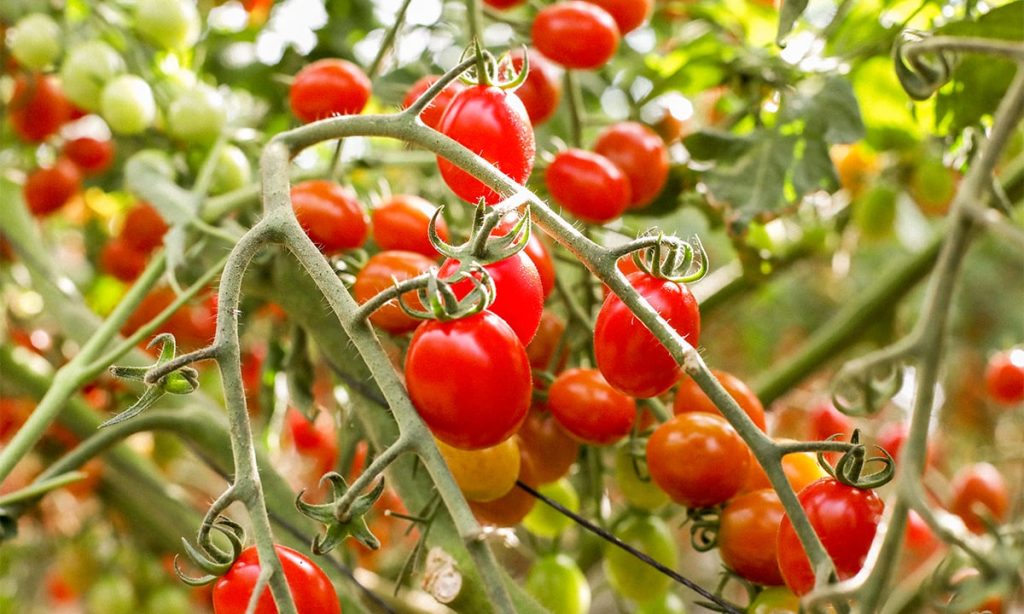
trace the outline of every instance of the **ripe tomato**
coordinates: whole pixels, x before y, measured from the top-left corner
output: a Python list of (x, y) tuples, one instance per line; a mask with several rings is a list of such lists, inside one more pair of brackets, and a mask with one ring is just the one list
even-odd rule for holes
[[(542, 232), (534, 226), (529, 239), (522, 250), (534, 264), (540, 277), (543, 295), (545, 301), (555, 287), (555, 272), (554, 261), (546, 242), (541, 236)], [(502, 236), (511, 231), (515, 224), (515, 215), (510, 215), (503, 219), (495, 228), (493, 235)]]
[(586, 0), (607, 11), (614, 19), (621, 35), (627, 34), (642, 25), (651, 11), (653, 3), (651, 0)]
[[(766, 431), (765, 411), (763, 405), (751, 389), (739, 378), (729, 373), (718, 370), (712, 370), (713, 375), (751, 419), (762, 431)], [(673, 404), (673, 413), (678, 414), (697, 411), (701, 412), (721, 414), (717, 407), (692, 378), (684, 374), (681, 379)]]
[[(836, 567), (838, 577), (843, 580), (855, 575), (862, 567), (880, 521), (884, 507), (882, 500), (872, 490), (863, 490), (845, 485), (832, 478), (825, 478), (808, 486), (797, 495), (811, 524)], [(804, 595), (812, 589), (814, 584), (814, 574), (789, 518), (784, 517), (777, 536), (777, 549), (779, 566), (787, 586), (798, 595)]]
[[(548, 120), (557, 108), (560, 102), (562, 91), (561, 82), (555, 66), (536, 50), (530, 48), (527, 52), (529, 61), (529, 72), (526, 79), (514, 93), (522, 101), (532, 124), (536, 126), (541, 124)], [(522, 70), (523, 64), (523, 53), (520, 49), (511, 54), (513, 70), (518, 71)]]
[(369, 220), (367, 215), (352, 193), (336, 183), (326, 180), (309, 180), (293, 186), (291, 190), (292, 206), (298, 221), (310, 238), (325, 254), (329, 255), (361, 246), (367, 237)]
[(321, 410), (312, 421), (303, 416), (298, 410), (291, 408), (286, 413), (287, 434), (297, 451), (301, 454), (314, 460), (317, 477), (335, 469), (338, 460), (339, 450), (335, 425), (331, 415)]
[(113, 160), (115, 147), (112, 140), (101, 140), (89, 137), (81, 137), (65, 142), (62, 151), (64, 155), (78, 166), (80, 170), (87, 175), (100, 174), (107, 170)]
[(750, 460), (746, 445), (730, 424), (720, 415), (698, 412), (678, 415), (661, 424), (650, 437), (647, 446), (647, 460), (650, 474), (655, 483), (675, 501), (689, 508), (701, 508), (723, 503), (737, 493), (745, 481)]
[(606, 157), (586, 151), (572, 148), (558, 152), (546, 171), (545, 183), (553, 199), (576, 217), (591, 223), (602, 224), (620, 217), (630, 203), (630, 184), (625, 174)]
[(991, 521), (1000, 522), (1006, 519), (1009, 508), (1008, 490), (1005, 480), (997, 468), (988, 463), (977, 463), (965, 467), (958, 471), (951, 484), (952, 498), (949, 507), (950, 511), (961, 518), (969, 530), (979, 534), (985, 532), (985, 524), (982, 520), (983, 515)]
[(907, 523), (904, 543), (911, 555), (920, 560), (931, 554), (940, 543), (937, 537), (931, 529), (918, 513), (913, 510), (909, 510), (907, 519)]
[(78, 44), (70, 49), (62, 63), (60, 73), (62, 84), (69, 100), (82, 109), (94, 112), (100, 110), (100, 100), (102, 89), (108, 81), (125, 70), (124, 61), (115, 49), (101, 40), (95, 39)]
[(718, 534), (718, 545), (723, 562), (739, 575), (755, 583), (765, 585), (782, 585), (783, 581), (776, 555), (776, 536), (785, 513), (777, 494), (772, 489), (761, 489), (732, 498), (721, 513)]
[[(164, 332), (175, 335), (179, 348), (186, 350), (201, 346), (209, 342), (215, 334), (216, 318), (215, 295), (210, 295), (206, 300), (184, 305), (159, 327), (154, 334)], [(129, 317), (121, 331), (123, 335), (130, 335), (146, 324), (176, 300), (177, 296), (174, 290), (166, 286), (161, 286), (151, 291), (140, 303), (138, 307)]]
[(579, 69), (596, 69), (607, 63), (616, 52), (620, 41), (620, 33), (613, 17), (599, 6), (578, 0), (571, 0), (547, 6), (538, 12), (532, 25), (532, 38), (534, 46), (544, 55), (564, 67)]
[(70, 120), (72, 108), (55, 78), (38, 74), (19, 74), (15, 80), (14, 92), (7, 110), (13, 130), (22, 140), (34, 143), (41, 142), (55, 133), (65, 123)]
[[(608, 581), (616, 592), (625, 597), (641, 602), (649, 601), (658, 598), (667, 590), (671, 579), (626, 551), (610, 543), (604, 545), (604, 568)], [(613, 533), (621, 540), (669, 568), (676, 568), (678, 561), (678, 552), (672, 534), (665, 522), (659, 517), (648, 514), (629, 514), (621, 519), (613, 528)]]
[(100, 255), (100, 263), (104, 271), (121, 281), (128, 283), (132, 282), (139, 277), (146, 267), (148, 257), (147, 253), (138, 251), (133, 247), (121, 236), (108, 242), (103, 248)]
[(527, 354), (532, 368), (540, 370), (551, 370), (556, 372), (563, 368), (567, 357), (567, 348), (563, 345), (556, 365), (551, 363), (558, 348), (566, 328), (566, 323), (562, 318), (552, 311), (545, 309), (542, 313), (538, 329), (534, 337), (526, 347)]
[(126, 244), (140, 253), (146, 254), (163, 245), (163, 237), (170, 228), (160, 214), (150, 203), (140, 202), (126, 213), (122, 233), (122, 239)]
[[(795, 492), (799, 493), (804, 487), (828, 475), (818, 462), (816, 456), (813, 452), (796, 452), (784, 456), (781, 463), (788, 482)], [(761, 466), (751, 454), (750, 466), (747, 479), (740, 492), (746, 492), (771, 487), (768, 477)], [(780, 439), (779, 443), (792, 440)]]
[[(493, 281), (496, 291), (496, 298), (488, 309), (509, 324), (525, 347), (534, 336), (539, 326), (543, 304), (543, 292), (539, 276), (533, 263), (523, 250), (511, 256), (484, 266)], [(439, 279), (446, 279), (456, 272), (460, 264), (457, 260), (445, 259), (438, 272)], [(457, 296), (461, 299), (473, 289), (473, 284), (469, 279), (453, 284), (452, 288)]]
[(851, 418), (839, 411), (830, 401), (818, 405), (810, 411), (809, 420), (810, 431), (808, 436), (813, 440), (824, 440), (839, 433), (841, 440), (848, 440), (853, 430), (853, 424)]
[(289, 96), (292, 112), (300, 121), (307, 123), (335, 115), (347, 115), (360, 113), (368, 102), (371, 90), (371, 82), (364, 72), (357, 66), (345, 60), (328, 58), (316, 61), (302, 68), (295, 76), (290, 89)]
[[(421, 113), (419, 117), (424, 124), (438, 131), (443, 116), (453, 98), (466, 87), (462, 82), (456, 80), (450, 83), (441, 91)], [(428, 75), (415, 82), (407, 92), (402, 104), (403, 109), (408, 108), (431, 86), (441, 77), (437, 75)]]
[[(877, 444), (888, 452), (894, 459), (898, 460), (904, 443), (909, 433), (909, 424), (905, 422), (892, 422), (884, 425), (880, 430), (877, 436)], [(935, 444), (934, 439), (929, 439), (926, 446), (926, 466), (934, 466), (936, 457)]]
[[(316, 564), (303, 554), (282, 545), (274, 546), (290, 589), (298, 614), (340, 614), (341, 610), (336, 592), (329, 578)], [(254, 589), (260, 572), (259, 558), (255, 545), (246, 548), (225, 575), (218, 579), (213, 588), (213, 605), (215, 614), (243, 614)], [(268, 586), (261, 595), (254, 614), (276, 614), (278, 611)]]
[[(673, 357), (617, 296), (609, 295), (603, 304), (596, 320), (594, 330), (594, 348), (597, 367), (612, 386), (634, 397), (645, 398), (656, 396), (668, 390), (679, 377), (681, 370)], [(630, 283), (668, 323), (676, 332), (694, 346), (699, 343), (700, 317), (697, 301), (685, 285), (653, 276), (642, 271), (626, 277)]]
[[(361, 304), (366, 302), (382, 291), (393, 286), (395, 281), (404, 281), (425, 272), (435, 265), (434, 261), (418, 253), (395, 250), (381, 251), (372, 256), (356, 276), (353, 291), (356, 301)], [(400, 334), (414, 330), (421, 321), (406, 314), (394, 299), (371, 314), (369, 318), (371, 323), (393, 334)], [(415, 291), (407, 292), (402, 297), (410, 307), (423, 308)]]
[[(547, 539), (553, 539), (561, 534), (573, 524), (572, 519), (544, 503), (534, 506), (522, 520), (523, 527), (532, 534)], [(580, 507), (579, 497), (571, 482), (566, 478), (562, 478), (554, 482), (537, 487), (538, 492), (573, 512), (578, 512)]]
[(521, 462), (518, 438), (511, 437), (496, 445), (476, 450), (464, 450), (447, 445), (442, 441), (436, 439), (436, 444), (461, 491), (468, 501), (488, 502), (502, 497), (514, 488), (519, 475)]
[(492, 7), (497, 9), (502, 10), (508, 9), (523, 3), (526, 0), (484, 0), (484, 3)]
[(646, 461), (643, 456), (635, 456), (631, 453), (629, 443), (619, 447), (615, 455), (614, 478), (617, 485), (624, 498), (631, 506), (648, 511), (655, 511), (668, 503), (669, 499), (666, 493), (657, 486), (650, 477)]
[(41, 70), (53, 63), (61, 53), (61, 32), (60, 27), (54, 19), (45, 13), (31, 13), (19, 19), (8, 35), (8, 42), (11, 53), (21, 66), (31, 70)]
[[(395, 195), (380, 202), (371, 212), (372, 232), (374, 240), (382, 250), (402, 250), (414, 252), (436, 259), (439, 254), (428, 239), (428, 225), (437, 208), (424, 199), (414, 195)], [(443, 217), (439, 216), (436, 225), (436, 232), (442, 240), (448, 241), (449, 237), (447, 225)]]
[(26, 204), (31, 212), (37, 216), (45, 216), (53, 213), (59, 209), (81, 189), (81, 175), (79, 170), (69, 159), (61, 157), (50, 167), (37, 169), (29, 174), (23, 187), (23, 194)]
[(157, 107), (152, 89), (146, 81), (135, 75), (125, 74), (113, 78), (103, 88), (100, 100), (100, 112), (103, 118), (115, 133), (131, 135), (143, 132), (154, 122), (157, 112)]
[[(532, 171), (535, 152), (534, 134), (522, 102), (513, 94), (494, 86), (477, 85), (466, 89), (455, 95), (443, 116), (439, 128), (440, 132), (460, 143), (492, 164), (516, 183), (524, 184)], [(438, 167), (445, 182), (460, 198), (474, 204), (481, 199), (490, 206), (503, 200), (500, 195), (469, 174), (442, 157), (437, 156)]]
[(631, 187), (630, 208), (640, 208), (650, 203), (663, 189), (667, 180), (669, 160), (667, 150), (663, 141), (652, 129), (635, 122), (622, 122), (606, 128), (598, 135), (593, 148), (595, 152), (606, 157), (622, 170), (628, 179)]
[(493, 446), (510, 437), (525, 419), (532, 395), (532, 377), (525, 349), (510, 326), (496, 314), (486, 311), (454, 321), (424, 321), (417, 329), (409, 345), (405, 365), (405, 374), (409, 395), (416, 409), (437, 438), (453, 446), (464, 449), (478, 449)]
[(997, 353), (990, 358), (986, 371), (986, 387), (990, 398), (1001, 404), (1010, 405), (1024, 401), (1024, 349), (1016, 348)]
[(873, 182), (880, 169), (880, 165), (877, 154), (869, 150), (865, 144), (862, 142), (851, 145), (838, 145), (833, 148), (831, 154), (838, 175), (840, 186), (848, 192), (852, 199), (856, 198)]
[[(519, 524), (528, 513), (532, 510), (536, 503), (536, 499), (531, 495), (521, 488), (515, 487), (503, 496), (488, 502), (478, 502), (470, 501), (469, 505), (478, 521), (482, 524), (500, 527), (513, 527)], [(532, 462), (526, 453), (526, 447), (520, 438), (520, 465), (519, 480), (532, 486), (537, 487), (537, 479), (533, 472), (538, 463)]]
[(619, 440), (630, 432), (636, 417), (636, 404), (634, 399), (610, 386), (598, 370), (575, 368), (563, 372), (557, 377), (548, 390), (548, 406), (552, 414), (563, 428), (580, 441), (594, 445), (608, 445)]
[(529, 483), (536, 485), (554, 482), (567, 474), (578, 457), (579, 444), (565, 433), (551, 414), (532, 408), (518, 431), (521, 455), (524, 460), (524, 466), (529, 466), (529, 471), (524, 472), (532, 479)]
[(527, 576), (525, 584), (526, 591), (537, 599), (538, 603), (549, 611), (561, 614), (585, 614), (590, 611), (591, 592), (585, 576), (572, 558), (561, 552), (540, 557), (531, 568)]

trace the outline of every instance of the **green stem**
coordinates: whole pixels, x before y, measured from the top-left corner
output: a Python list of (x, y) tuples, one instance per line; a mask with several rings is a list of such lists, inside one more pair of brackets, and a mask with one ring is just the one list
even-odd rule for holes
[(567, 69), (564, 75), (564, 85), (566, 93), (569, 111), (570, 127), (570, 145), (573, 147), (581, 147), (582, 141), (582, 130), (583, 118), (585, 114), (581, 91), (576, 73), (572, 69)]
[(346, 492), (335, 502), (335, 517), (344, 522), (348, 520), (351, 506), (358, 496), (368, 489), (371, 483), (378, 477), (402, 454), (414, 448), (413, 442), (407, 438), (400, 437), (381, 453), (375, 457), (371, 463), (350, 486)]
[(81, 472), (73, 471), (50, 478), (42, 479), (38, 478), (30, 485), (21, 489), (0, 497), (0, 508), (8, 507), (14, 504), (34, 500), (50, 492), (83, 479), (87, 475)]
[(395, 22), (392, 27), (388, 29), (377, 53), (367, 71), (368, 77), (372, 80), (375, 78), (385, 56), (393, 46), (398, 31), (404, 23), (407, 10), (412, 0), (403, 0), (395, 18)]

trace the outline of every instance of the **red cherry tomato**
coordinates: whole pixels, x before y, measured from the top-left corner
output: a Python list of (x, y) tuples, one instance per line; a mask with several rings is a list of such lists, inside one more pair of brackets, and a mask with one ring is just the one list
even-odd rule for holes
[[(418, 253), (398, 250), (390, 250), (380, 252), (372, 256), (356, 276), (353, 291), (356, 301), (361, 304), (366, 302), (382, 291), (393, 286), (395, 281), (404, 281), (425, 272), (435, 265), (434, 261)], [(393, 334), (400, 334), (414, 330), (420, 322), (403, 311), (396, 301), (392, 300), (371, 314), (369, 318), (371, 323)], [(416, 292), (406, 292), (403, 297), (407, 305), (414, 308), (423, 309)]]
[(698, 412), (678, 415), (661, 424), (650, 437), (647, 446), (647, 461), (650, 474), (655, 483), (675, 501), (689, 508), (702, 508), (725, 502), (739, 491), (745, 481), (750, 461), (746, 445), (730, 424), (722, 416)]
[(751, 582), (764, 585), (782, 585), (783, 581), (776, 555), (776, 536), (785, 513), (777, 494), (771, 488), (753, 491), (731, 499), (721, 513), (718, 534), (718, 546), (722, 560), (731, 569)]
[(591, 223), (602, 224), (622, 216), (630, 201), (630, 184), (625, 174), (608, 159), (598, 154), (578, 149), (568, 149), (558, 153), (547, 169), (545, 177), (546, 185), (553, 199), (576, 217)]
[[(416, 252), (435, 259), (439, 255), (429, 240), (427, 231), (431, 217), (435, 214), (437, 208), (423, 198), (413, 195), (395, 195), (380, 202), (371, 212), (372, 232), (375, 241), (382, 250), (400, 250)], [(442, 240), (447, 241), (449, 237), (447, 225), (443, 217), (439, 216), (436, 225), (436, 232)]]
[[(536, 268), (523, 250), (511, 256), (484, 267), (490, 275), (496, 290), (496, 299), (487, 309), (501, 318), (510, 325), (524, 346), (532, 340), (538, 328), (543, 307), (543, 289)], [(438, 272), (439, 279), (445, 279), (453, 275), (459, 267), (459, 261), (446, 258)], [(472, 290), (473, 282), (468, 279), (454, 284), (452, 288), (458, 298), (462, 298)]]
[(840, 440), (848, 440), (853, 430), (853, 424), (850, 418), (841, 412), (830, 402), (825, 402), (812, 409), (809, 416), (810, 431), (809, 436), (811, 440), (824, 440), (836, 434), (840, 435)]
[(546, 6), (536, 15), (532, 28), (533, 45), (549, 59), (567, 68), (584, 69), (596, 69), (607, 63), (618, 49), (620, 33), (614, 19), (607, 11), (593, 4), (579, 0), (571, 0)]
[[(713, 375), (751, 419), (762, 431), (766, 431), (766, 421), (764, 407), (752, 390), (739, 378), (729, 373), (718, 370), (712, 370)], [(691, 412), (701, 412), (721, 414), (717, 407), (693, 379), (686, 375), (682, 376), (673, 404), (673, 410), (675, 414)]]
[[(860, 489), (845, 485), (832, 478), (825, 478), (808, 486), (798, 494), (798, 498), (822, 544), (835, 565), (838, 576), (841, 580), (850, 578), (860, 570), (873, 540), (884, 509), (884, 503), (873, 491)], [(777, 538), (778, 562), (786, 584), (796, 595), (804, 595), (812, 589), (814, 584), (814, 575), (808, 559), (788, 517), (784, 517), (780, 526)]]
[(13, 96), (7, 110), (13, 130), (22, 140), (34, 143), (43, 141), (57, 132), (62, 125), (71, 119), (72, 107), (60, 87), (56, 78), (35, 74), (25, 75), (21, 74), (16, 78)]
[(953, 479), (951, 487), (953, 494), (949, 509), (963, 520), (969, 530), (979, 534), (986, 531), (982, 516), (998, 523), (1006, 519), (1009, 508), (1009, 501), (1007, 485), (1001, 473), (990, 463), (977, 463), (962, 468)]
[(289, 409), (286, 415), (288, 433), (297, 451), (305, 456), (315, 460), (317, 473), (321, 475), (335, 469), (338, 459), (339, 449), (334, 423), (330, 415), (325, 412), (318, 413), (311, 422), (296, 409)]
[(537, 332), (526, 348), (527, 353), (532, 367), (539, 370), (551, 370), (555, 372), (561, 370), (567, 357), (567, 349), (563, 343), (557, 364), (552, 365), (552, 360), (566, 329), (566, 322), (559, 316), (553, 312), (545, 309), (542, 313)]
[(651, 11), (653, 3), (651, 0), (586, 0), (608, 11), (615, 21), (622, 36), (641, 26)]
[[(467, 87), (461, 81), (454, 81), (444, 88), (421, 113), (419, 117), (424, 124), (436, 130), (439, 129), (441, 120), (451, 101), (456, 95)], [(408, 108), (431, 86), (441, 77), (435, 75), (428, 75), (415, 82), (408, 91), (402, 103), (402, 109)]]
[(597, 445), (606, 445), (616, 442), (629, 433), (636, 418), (636, 403), (633, 399), (610, 386), (597, 370), (575, 368), (561, 373), (551, 385), (548, 391), (548, 406), (552, 414), (564, 429), (582, 442)]
[(426, 321), (417, 328), (408, 348), (405, 366), (405, 376), (410, 398), (422, 418), (437, 438), (452, 446), (464, 449), (477, 449), (496, 445), (514, 434), (525, 418), (532, 396), (532, 379), (526, 352), (514, 331), (498, 316), (488, 311), (453, 321)]
[[(878, 445), (886, 450), (894, 459), (898, 460), (904, 443), (909, 435), (909, 424), (905, 422), (892, 422), (884, 425), (880, 430), (877, 436), (877, 441)], [(926, 446), (926, 466), (934, 466), (936, 455), (934, 440), (929, 439)]]
[[(540, 230), (534, 225), (531, 231), (530, 237), (523, 249), (523, 251), (534, 264), (540, 277), (543, 295), (545, 301), (555, 287), (555, 270), (553, 258)], [(493, 232), (494, 236), (502, 236), (508, 233), (514, 226), (517, 219), (514, 214), (510, 214), (497, 225)]]
[(126, 242), (122, 236), (108, 242), (103, 248), (100, 255), (100, 262), (103, 270), (123, 282), (130, 283), (139, 277), (146, 267), (148, 255), (137, 250)]
[[(439, 131), (460, 143), (492, 164), (516, 183), (523, 184), (528, 179), (533, 167), (535, 148), (534, 134), (526, 111), (521, 101), (514, 95), (497, 87), (478, 85), (466, 89), (455, 95), (441, 121)], [(438, 165), (445, 183), (462, 199), (475, 204), (481, 199), (490, 206), (500, 201), (502, 196), (447, 160), (438, 156)]]
[(168, 225), (160, 214), (150, 203), (140, 202), (126, 213), (121, 237), (124, 242), (137, 251), (144, 254), (148, 254), (163, 244), (163, 237), (169, 229)]
[(640, 208), (650, 203), (663, 189), (667, 180), (669, 160), (667, 150), (663, 141), (652, 129), (635, 122), (625, 122), (609, 126), (599, 134), (594, 144), (594, 151), (606, 157), (622, 170), (630, 182), (631, 190), (630, 208)]
[[(535, 126), (542, 124), (550, 118), (557, 108), (560, 102), (562, 91), (561, 82), (555, 66), (534, 49), (527, 50), (529, 62), (529, 72), (526, 79), (514, 93), (523, 103), (531, 122)], [(512, 66), (515, 71), (520, 71), (523, 66), (523, 53), (520, 49), (512, 53)]]
[[(818, 462), (815, 452), (797, 452), (784, 455), (782, 459), (782, 468), (790, 485), (798, 494), (803, 488), (827, 475)], [(745, 484), (741, 490), (743, 493), (766, 488), (771, 488), (771, 484), (766, 473), (751, 453), (750, 467)], [(780, 439), (778, 443), (791, 442), (794, 440)]]
[(294, 185), (291, 191), (292, 205), (298, 221), (312, 241), (327, 255), (361, 246), (367, 237), (369, 220), (367, 215), (354, 196), (339, 184), (326, 180), (311, 180)]
[(989, 396), (998, 403), (1010, 405), (1024, 401), (1024, 349), (1013, 349), (1001, 352), (992, 356), (986, 369), (986, 385)]
[(112, 140), (101, 140), (88, 137), (81, 137), (64, 143), (63, 151), (64, 155), (78, 166), (84, 173), (89, 175), (102, 173), (108, 169), (113, 160), (115, 148)]
[(904, 542), (910, 552), (919, 559), (926, 557), (933, 552), (940, 543), (937, 537), (931, 529), (916, 511), (911, 510), (908, 512), (906, 532)]
[[(668, 390), (679, 377), (680, 368), (672, 356), (616, 295), (610, 295), (603, 304), (596, 321), (594, 331), (594, 348), (597, 366), (611, 385), (634, 397), (645, 398), (656, 396)], [(626, 277), (631, 284), (669, 324), (676, 332), (694, 346), (699, 343), (700, 317), (697, 303), (687, 286), (640, 272)]]
[(501, 10), (505, 10), (516, 6), (521, 4), (526, 0), (484, 0), (484, 3), (494, 8)]
[(27, 206), (33, 214), (40, 217), (50, 215), (58, 210), (81, 189), (81, 174), (77, 167), (68, 159), (61, 157), (50, 167), (37, 169), (29, 174), (23, 187), (23, 195)]
[(371, 90), (371, 82), (364, 72), (357, 66), (345, 60), (328, 58), (316, 61), (304, 67), (296, 74), (291, 86), (289, 94), (292, 111), (299, 120), (306, 123), (336, 115), (360, 114), (369, 99)]
[[(484, 502), (469, 501), (469, 505), (475, 516), (481, 524), (500, 527), (513, 527), (519, 524), (535, 506), (537, 500), (521, 488), (513, 487), (509, 492), (495, 500)], [(520, 470), (518, 479), (534, 487), (538, 485), (537, 480), (533, 473), (533, 468), (536, 464), (524, 449), (522, 440), (520, 440)]]
[(553, 414), (532, 408), (518, 432), (521, 453), (529, 468), (528, 475), (532, 476), (531, 484), (540, 485), (557, 481), (568, 473), (578, 456), (579, 444), (562, 430)]
[[(341, 610), (338, 598), (330, 579), (316, 564), (303, 554), (281, 545), (274, 545), (291, 592), (298, 614), (340, 614)], [(260, 564), (255, 545), (244, 550), (226, 574), (216, 581), (212, 590), (214, 614), (244, 614), (260, 573)], [(279, 611), (274, 603), (270, 589), (266, 588), (260, 597), (254, 614), (275, 614)]]

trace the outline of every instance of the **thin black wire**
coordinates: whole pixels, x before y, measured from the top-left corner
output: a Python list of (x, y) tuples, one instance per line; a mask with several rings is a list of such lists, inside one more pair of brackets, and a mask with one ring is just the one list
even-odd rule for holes
[(638, 559), (679, 583), (689, 588), (708, 600), (721, 607), (724, 611), (736, 614), (742, 614), (742, 610), (737, 609), (734, 605), (709, 592), (698, 584), (680, 574), (621, 540), (614, 535), (542, 494), (525, 483), (517, 480), (517, 486), (562, 514), (570, 518), (579, 525), (610, 543), (626, 551)]

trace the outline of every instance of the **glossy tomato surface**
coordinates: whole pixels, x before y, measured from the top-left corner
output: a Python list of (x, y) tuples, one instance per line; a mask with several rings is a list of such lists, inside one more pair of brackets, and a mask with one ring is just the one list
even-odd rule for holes
[(299, 223), (313, 242), (327, 255), (361, 246), (367, 237), (369, 221), (366, 213), (353, 194), (337, 183), (326, 180), (310, 180), (294, 185), (291, 191), (292, 206)]
[(649, 128), (636, 122), (622, 122), (608, 127), (598, 135), (593, 148), (595, 152), (608, 158), (623, 171), (629, 181), (631, 189), (630, 208), (639, 208), (649, 204), (663, 189), (668, 178), (669, 160), (666, 147), (660, 136)]
[(617, 51), (620, 39), (620, 32), (613, 17), (605, 10), (593, 4), (579, 0), (570, 0), (547, 6), (539, 12), (533, 22), (532, 31), (533, 44), (545, 56), (564, 67), (578, 69), (596, 69), (606, 64)]
[(77, 167), (69, 160), (63, 157), (58, 159), (53, 166), (37, 169), (30, 173), (23, 187), (23, 196), (30, 211), (37, 216), (44, 216), (52, 214), (58, 210), (81, 189), (81, 174)]
[[(521, 101), (513, 94), (496, 87), (477, 85), (465, 89), (453, 98), (441, 121), (439, 130), (489, 162), (516, 183), (524, 184), (532, 171), (535, 153), (535, 140), (527, 112)], [(463, 170), (438, 155), (438, 167), (445, 182), (452, 191), (465, 201), (475, 204), (481, 199), (490, 206), (502, 200), (500, 195)]]
[[(298, 614), (340, 614), (341, 610), (338, 598), (334, 588), (326, 574), (306, 556), (285, 546), (275, 545), (275, 550), (281, 562)], [(246, 548), (225, 575), (218, 579), (213, 588), (213, 604), (215, 614), (244, 614), (260, 573), (259, 557), (255, 545)], [(274, 614), (278, 611), (268, 587), (261, 596), (255, 610), (255, 614)]]
[(986, 371), (986, 385), (989, 396), (998, 403), (1010, 405), (1024, 401), (1024, 349), (1015, 348), (995, 354), (990, 359)]
[[(727, 392), (762, 431), (766, 431), (766, 421), (764, 407), (754, 392), (739, 378), (727, 372), (718, 370), (711, 370), (714, 376)], [(692, 378), (684, 374), (681, 379), (673, 403), (673, 413), (678, 414), (692, 412), (701, 412), (721, 414), (717, 407)]]
[(661, 424), (650, 437), (647, 444), (648, 469), (654, 482), (676, 502), (690, 508), (702, 508), (725, 502), (739, 491), (746, 479), (750, 460), (746, 445), (730, 424), (722, 416), (700, 412), (678, 415)]
[(64, 155), (73, 162), (86, 174), (98, 174), (107, 170), (113, 160), (115, 151), (114, 142), (108, 139), (102, 140), (89, 137), (81, 137), (65, 142), (63, 149)]
[(548, 407), (560, 425), (569, 433), (583, 442), (595, 445), (608, 445), (619, 440), (630, 432), (636, 417), (636, 404), (634, 399), (612, 387), (596, 369), (575, 368), (562, 372), (551, 385), (548, 391)]
[(356, 65), (341, 59), (326, 58), (314, 62), (301, 69), (295, 76), (290, 89), (289, 96), (292, 111), (299, 120), (306, 123), (336, 115), (358, 114), (362, 111), (370, 97), (371, 82), (364, 72)]
[(564, 431), (550, 413), (536, 409), (531, 409), (518, 432), (521, 454), (524, 460), (524, 465), (530, 468), (525, 472), (531, 479), (530, 484), (537, 485), (553, 482), (567, 475), (579, 455), (579, 444)]
[[(835, 565), (840, 580), (852, 577), (860, 570), (873, 540), (884, 509), (884, 503), (873, 491), (859, 489), (842, 484), (832, 478), (825, 478), (810, 485), (798, 494), (798, 498), (822, 544)], [(777, 549), (779, 566), (786, 584), (796, 595), (804, 595), (812, 589), (814, 584), (814, 575), (808, 559), (788, 517), (782, 520), (777, 537)]]
[[(457, 80), (448, 84), (431, 102), (421, 113), (419, 117), (424, 124), (436, 130), (440, 125), (441, 120), (453, 97), (467, 87), (462, 82)], [(441, 77), (437, 75), (429, 75), (419, 79), (411, 86), (403, 100), (402, 107), (404, 109), (410, 106), (432, 85)]]
[(1005, 479), (995, 466), (983, 462), (964, 467), (955, 475), (951, 485), (952, 497), (949, 507), (950, 511), (962, 519), (971, 532), (980, 533), (985, 531), (986, 524), (981, 518), (986, 518), (997, 523), (1006, 519), (1009, 508), (1008, 488)]
[(643, 24), (651, 10), (653, 4), (652, 0), (586, 0), (608, 11), (615, 21), (622, 36), (634, 30)]
[(138, 251), (128, 244), (122, 236), (108, 242), (100, 252), (100, 263), (104, 271), (121, 281), (129, 283), (138, 278), (146, 267), (148, 257), (146, 253)]
[[(525, 81), (515, 90), (515, 94), (523, 103), (531, 122), (535, 126), (542, 124), (552, 116), (560, 103), (562, 92), (562, 87), (557, 68), (547, 59), (535, 49), (529, 49), (526, 54), (529, 61), (529, 72)], [(520, 49), (512, 52), (512, 65), (514, 70), (518, 71), (523, 69), (523, 53)]]
[[(433, 258), (438, 258), (438, 253), (428, 239), (428, 225), (438, 208), (419, 196), (400, 194), (382, 200), (371, 212), (372, 232), (374, 240), (382, 250), (401, 250), (415, 252)], [(444, 242), (449, 240), (448, 226), (443, 217), (438, 216), (435, 228), (438, 235)]]
[(163, 237), (170, 228), (158, 211), (150, 203), (140, 202), (126, 213), (121, 235), (127, 245), (142, 253), (148, 253), (163, 245)]
[(426, 321), (418, 327), (410, 343), (405, 364), (405, 374), (409, 395), (418, 412), (437, 438), (452, 446), (463, 449), (478, 449), (493, 446), (513, 435), (523, 421), (529, 408), (532, 392), (532, 376), (525, 350), (515, 333), (504, 320), (488, 310), (475, 315), (448, 322)]
[(15, 81), (13, 96), (6, 111), (14, 131), (22, 140), (33, 143), (42, 141), (57, 132), (59, 128), (71, 118), (72, 106), (61, 89), (56, 78), (38, 74), (18, 75)]
[(626, 209), (630, 201), (630, 185), (626, 175), (605, 156), (579, 149), (571, 148), (559, 152), (548, 167), (545, 176), (546, 185), (553, 199), (573, 215), (587, 222), (602, 224), (618, 218)]
[[(640, 398), (649, 398), (667, 391), (677, 380), (681, 371), (675, 360), (657, 339), (617, 296), (611, 294), (604, 302), (596, 320), (594, 330), (595, 355), (598, 368), (610, 384), (629, 395)], [(642, 271), (626, 277), (630, 283), (668, 323), (677, 333), (695, 347), (699, 344), (700, 316), (696, 300), (685, 285), (655, 277)]]
[[(432, 259), (414, 252), (395, 250), (386, 250), (373, 255), (356, 275), (353, 290), (354, 297), (359, 304), (365, 303), (380, 292), (393, 286), (396, 281), (401, 282), (428, 271), (435, 263)], [(415, 329), (420, 322), (403, 311), (397, 301), (393, 299), (372, 313), (369, 318), (372, 324), (393, 334), (401, 334)], [(422, 309), (422, 304), (414, 290), (403, 294), (403, 299), (411, 308)]]
[(739, 575), (754, 583), (765, 585), (782, 585), (783, 581), (776, 556), (776, 536), (785, 512), (777, 495), (772, 489), (761, 489), (732, 498), (721, 513), (718, 535), (718, 546), (723, 562)]
[(488, 502), (502, 497), (512, 490), (519, 475), (521, 458), (518, 437), (511, 437), (496, 445), (476, 450), (464, 450), (450, 446), (439, 440), (436, 441), (438, 448), (461, 491), (468, 501)]

